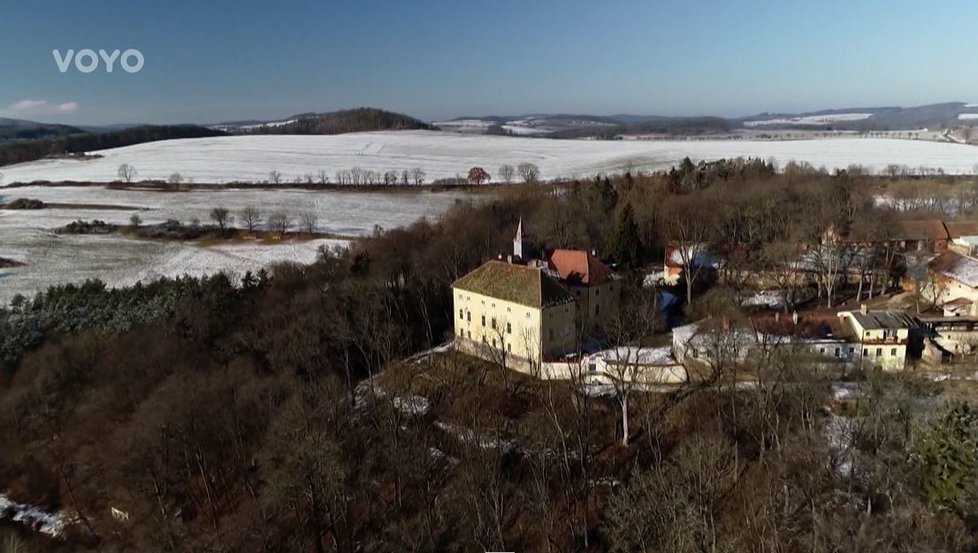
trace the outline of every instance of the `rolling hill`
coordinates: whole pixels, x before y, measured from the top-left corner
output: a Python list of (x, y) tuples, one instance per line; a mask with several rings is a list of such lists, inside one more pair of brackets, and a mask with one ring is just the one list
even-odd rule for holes
[(66, 125), (41, 123), (32, 121), (6, 118), (0, 118), (0, 144), (7, 142), (56, 138), (76, 134), (82, 134), (86, 132), (79, 128)]
[(402, 114), (374, 108), (357, 108), (324, 113), (301, 113), (281, 121), (266, 121), (254, 120), (222, 123), (210, 128), (234, 134), (277, 134), (326, 135), (387, 130), (422, 130), (432, 128), (429, 124), (415, 118)]

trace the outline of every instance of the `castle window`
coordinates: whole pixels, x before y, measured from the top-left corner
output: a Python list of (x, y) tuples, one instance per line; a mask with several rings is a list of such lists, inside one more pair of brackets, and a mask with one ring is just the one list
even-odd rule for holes
[(491, 327), (494, 331), (497, 327), (497, 323), (496, 318), (492, 318), (491, 323)]
[(486, 317), (487, 316), (483, 315), (481, 317), (481, 324), (484, 328), (486, 325)]
[(600, 306), (601, 305), (597, 304), (595, 306), (595, 314), (596, 316), (599, 315), (600, 311)]
[(466, 315), (466, 320), (469, 322), (471, 322), (471, 312), (468, 312)]
[(876, 351), (876, 356), (878, 357), (882, 356), (882, 348), (877, 348)]
[(595, 292), (595, 296), (598, 296), (600, 293), (600, 289), (596, 289)]
[(891, 356), (895, 356), (897, 355), (897, 351), (896, 348), (891, 348)]
[(459, 309), (459, 315), (460, 319), (464, 319), (464, 311), (463, 309)]
[(512, 334), (512, 328), (511, 323), (507, 322), (506, 325), (506, 330), (508, 334)]

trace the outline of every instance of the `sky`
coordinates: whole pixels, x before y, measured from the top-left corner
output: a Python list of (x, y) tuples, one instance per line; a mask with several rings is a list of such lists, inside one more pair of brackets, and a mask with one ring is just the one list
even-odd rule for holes
[[(367, 106), (389, 109), (433, 121), (468, 115), (547, 113), (702, 115), (729, 116), (880, 105), (910, 106), (949, 101), (978, 102), (978, 75), (972, 58), (978, 49), (978, 2), (953, 0), (846, 0), (583, 0), (329, 0), (307, 1), (209, 0), (149, 2), (126, 0), (0, 0), (0, 116), (73, 124), (216, 122), (233, 120), (283, 118), (297, 113)], [(140, 72), (128, 73), (115, 61), (111, 74), (102, 60), (92, 73), (82, 73), (71, 59), (62, 73), (53, 50), (63, 57), (71, 50), (138, 50), (145, 60)]]

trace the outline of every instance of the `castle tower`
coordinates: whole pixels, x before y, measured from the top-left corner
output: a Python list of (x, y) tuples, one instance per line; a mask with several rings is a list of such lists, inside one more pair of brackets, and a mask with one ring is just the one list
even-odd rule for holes
[(519, 224), (513, 242), (513, 257), (525, 262), (525, 261), (529, 260), (531, 253), (531, 247), (524, 233), (522, 223), (522, 217), (520, 217)]

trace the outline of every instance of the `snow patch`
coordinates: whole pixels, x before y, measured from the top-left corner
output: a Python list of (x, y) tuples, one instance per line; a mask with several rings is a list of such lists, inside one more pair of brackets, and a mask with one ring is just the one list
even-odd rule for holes
[(74, 522), (74, 518), (62, 512), (47, 512), (34, 506), (15, 502), (5, 495), (0, 493), (0, 520), (7, 520), (30, 527), (33, 530), (52, 537), (57, 537), (61, 535), (66, 527)]

